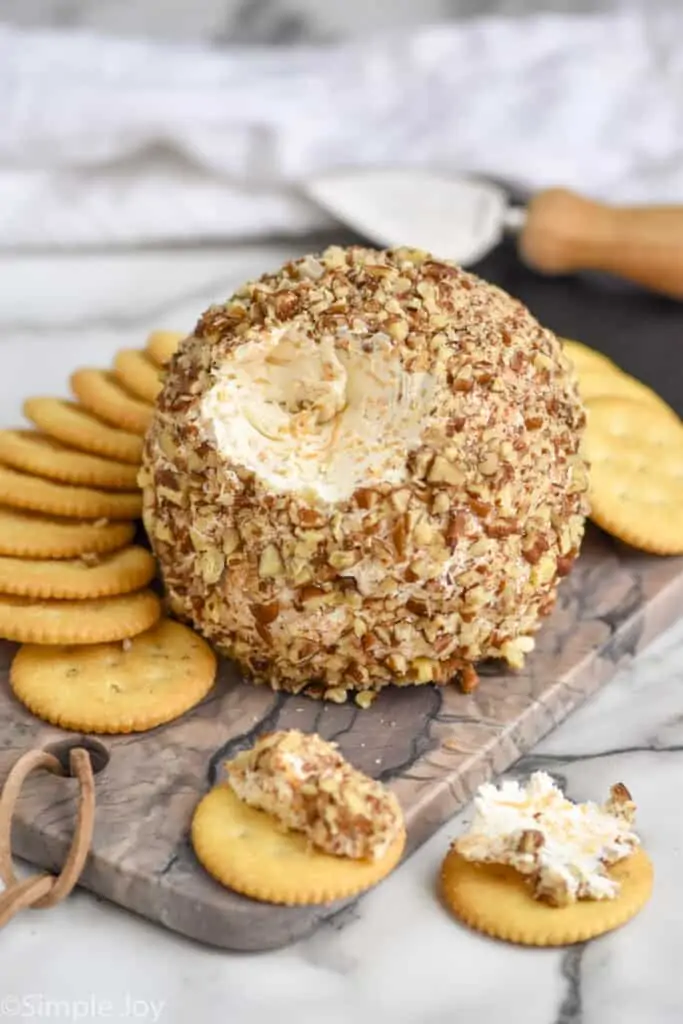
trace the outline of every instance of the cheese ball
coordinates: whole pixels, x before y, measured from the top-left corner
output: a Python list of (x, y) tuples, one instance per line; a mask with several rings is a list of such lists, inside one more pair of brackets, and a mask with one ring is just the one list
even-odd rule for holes
[(519, 668), (580, 547), (586, 511), (587, 471), (579, 449), (585, 421), (572, 366), (558, 341), (519, 301), (461, 268), (420, 251), (331, 247), (319, 256), (307, 256), (242, 287), (227, 303), (208, 309), (171, 361), (146, 440), (141, 478), (145, 525), (161, 568), (170, 606), (258, 683), (344, 702), (348, 691), (375, 691), (388, 684), (444, 683), (458, 677), (467, 690), (476, 683), (475, 663), (493, 657)]

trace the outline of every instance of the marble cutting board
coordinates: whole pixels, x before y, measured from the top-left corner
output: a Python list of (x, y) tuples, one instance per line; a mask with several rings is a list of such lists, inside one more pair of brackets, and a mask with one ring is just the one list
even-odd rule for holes
[[(279, 727), (298, 727), (335, 740), (353, 763), (392, 786), (402, 803), (408, 823), (408, 855), (469, 799), (480, 782), (504, 770), (678, 616), (683, 600), (683, 559), (660, 559), (631, 552), (591, 528), (574, 571), (562, 584), (557, 607), (540, 634), (537, 648), (520, 674), (502, 674), (496, 666), (482, 672), (482, 685), (471, 695), (462, 695), (455, 687), (402, 689), (383, 693), (368, 711), (279, 694), (243, 683), (229, 663), (223, 662), (216, 687), (200, 707), (176, 722), (146, 734), (100, 739), (110, 758), (96, 779), (97, 811), (92, 853), (81, 881), (86, 888), (169, 928), (208, 944), (235, 950), (264, 950), (284, 945), (312, 931), (321, 920), (340, 910), (340, 904), (317, 908), (292, 909), (260, 904), (222, 889), (199, 867), (188, 841), (189, 823), (198, 798), (220, 777), (222, 760), (249, 744), (260, 732)], [(13, 839), (15, 853), (47, 869), (59, 869), (68, 848), (75, 809), (76, 782), (41, 774), (30, 778), (18, 806)], [(35, 720), (12, 696), (6, 679), (14, 645), (0, 642), (0, 780), (26, 748), (74, 741), (78, 737)]]

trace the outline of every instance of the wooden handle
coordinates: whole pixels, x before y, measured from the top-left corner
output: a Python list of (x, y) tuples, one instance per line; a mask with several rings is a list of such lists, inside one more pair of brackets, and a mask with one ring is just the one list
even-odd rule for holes
[(543, 273), (560, 274), (589, 269), (611, 273), (672, 297), (683, 300), (683, 206), (614, 207), (588, 200), (564, 189), (552, 189), (537, 194), (528, 206), (526, 222), (520, 237), (519, 246), (521, 256), (531, 267)]

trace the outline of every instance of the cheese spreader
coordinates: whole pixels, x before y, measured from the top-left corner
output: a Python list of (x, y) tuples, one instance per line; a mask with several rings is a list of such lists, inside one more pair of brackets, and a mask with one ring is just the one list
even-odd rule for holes
[(565, 189), (555, 188), (536, 193), (525, 206), (512, 204), (504, 188), (483, 179), (448, 175), (420, 169), (345, 169), (307, 180), (302, 187), (306, 195), (342, 223), (380, 247), (414, 246), (467, 266), (477, 262), (502, 240), (506, 233), (516, 234), (519, 255), (528, 266), (544, 274), (562, 274), (590, 270), (612, 274), (674, 298), (683, 299), (683, 206), (613, 206), (591, 200)]

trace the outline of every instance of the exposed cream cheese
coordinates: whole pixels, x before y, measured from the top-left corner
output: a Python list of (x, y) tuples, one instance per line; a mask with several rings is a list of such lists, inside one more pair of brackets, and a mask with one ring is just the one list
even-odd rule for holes
[(407, 373), (388, 336), (375, 336), (371, 351), (363, 351), (360, 338), (347, 335), (336, 341), (330, 335), (318, 341), (282, 328), (261, 339), (238, 347), (221, 369), (215, 384), (204, 397), (201, 413), (205, 427), (223, 456), (255, 473), (262, 482), (277, 492), (310, 491), (323, 502), (336, 503), (349, 497), (359, 487), (385, 482), (395, 486), (407, 478), (406, 461), (409, 451), (419, 444), (423, 425), (432, 408), (433, 381), (427, 373)]
[(620, 885), (607, 874), (606, 868), (634, 852), (640, 841), (631, 828), (635, 808), (631, 802), (619, 805), (614, 797), (603, 807), (591, 802), (577, 804), (565, 798), (547, 773), (535, 772), (525, 788), (515, 781), (505, 781), (498, 788), (490, 784), (481, 786), (475, 801), (475, 816), (469, 833), (456, 841), (456, 849), (465, 858), (474, 862), (507, 864), (524, 874), (534, 876), (536, 895), (562, 905), (582, 898), (609, 899), (618, 895)]

